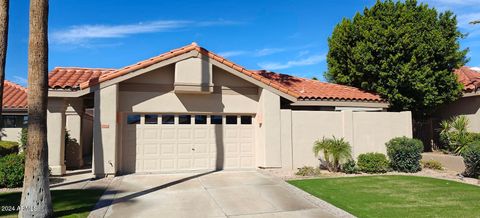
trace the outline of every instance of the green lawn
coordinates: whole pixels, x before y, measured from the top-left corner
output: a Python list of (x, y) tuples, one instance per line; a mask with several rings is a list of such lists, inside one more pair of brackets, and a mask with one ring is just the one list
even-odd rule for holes
[[(89, 213), (100, 197), (105, 190), (51, 190), (53, 204), (54, 214), (55, 217), (87, 217)], [(11, 192), (9, 193), (0, 193), (0, 206), (18, 206), (20, 202), (21, 194), (20, 192)], [(0, 217), (16, 217), (17, 212), (8, 212), (0, 210)]]
[(293, 180), (288, 182), (298, 187), (309, 193), (330, 203), (358, 217), (480, 217), (480, 187), (451, 181), (423, 177), (409, 176), (364, 176), (360, 177), (331, 178), (321, 179)]

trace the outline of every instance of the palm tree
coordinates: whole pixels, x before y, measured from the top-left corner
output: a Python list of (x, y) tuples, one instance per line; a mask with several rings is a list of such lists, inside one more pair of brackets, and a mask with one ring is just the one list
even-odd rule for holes
[(348, 142), (343, 139), (345, 138), (337, 138), (333, 136), (332, 140), (331, 138), (323, 138), (321, 141), (317, 140), (314, 145), (313, 150), (314, 154), (318, 157), (319, 153), (323, 151), (323, 155), (325, 159), (325, 164), (329, 171), (338, 172), (340, 169), (340, 164), (350, 159), (351, 159), (351, 147)]
[[(7, 47), (8, 32), (9, 12), (9, 0), (0, 0), (0, 103), (3, 103), (3, 93), (5, 73), (5, 66)], [(3, 119), (2, 112), (3, 107), (0, 107), (0, 130), (3, 129)], [(0, 134), (0, 139), (1, 141), (2, 134)]]
[(28, 63), (28, 114), (29, 118), (28, 127), (28, 141), (26, 149), (25, 172), (21, 202), (22, 206), (19, 212), (19, 217), (53, 217), (53, 212), (49, 187), (49, 180), (47, 134), (47, 127), (46, 116), (47, 108), (48, 80), (47, 76), (48, 66), (48, 0), (30, 0), (30, 15)]

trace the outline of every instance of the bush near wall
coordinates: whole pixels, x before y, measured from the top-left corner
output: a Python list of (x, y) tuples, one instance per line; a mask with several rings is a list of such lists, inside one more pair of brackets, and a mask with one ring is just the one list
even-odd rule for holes
[(423, 144), (420, 140), (404, 137), (398, 137), (392, 139), (386, 143), (387, 151), (388, 156), (390, 160), (390, 165), (394, 171), (412, 173), (417, 172), (421, 170), (420, 160), (422, 159), (421, 153), (424, 149)]
[(0, 188), (10, 188), (21, 187), (23, 183), (24, 171), (24, 166), (25, 158), (23, 154), (11, 154), (4, 157), (0, 158)]
[(360, 170), (361, 171), (367, 173), (386, 173), (389, 169), (389, 162), (384, 154), (380, 153), (367, 153), (363, 154), (359, 154), (357, 164)]
[(475, 178), (479, 178), (480, 176), (480, 141), (478, 141), (472, 143), (465, 147), (461, 154), (464, 159), (464, 161), (466, 168), (464, 174), (465, 176)]
[(18, 153), (19, 144), (18, 142), (8, 141), (0, 141), (0, 157), (2, 157), (11, 154)]

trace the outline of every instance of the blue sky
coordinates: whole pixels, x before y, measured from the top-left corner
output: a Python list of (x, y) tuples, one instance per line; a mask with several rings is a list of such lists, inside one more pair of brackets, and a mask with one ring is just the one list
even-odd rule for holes
[[(50, 0), (49, 34), (50, 42), (49, 69), (59, 66), (119, 68), (151, 57), (172, 49), (194, 42), (233, 61), (249, 69), (264, 69), (298, 76), (323, 78), (323, 74), (327, 69), (325, 57), (328, 50), (327, 39), (335, 26), (343, 17), (352, 18), (355, 13), (373, 5), (375, 0), (282, 0), (266, 0), (262, 1), (246, 0), (173, 1), (141, 0), (134, 1), (124, 0)], [(16, 1), (10, 1), (10, 23), (6, 72), (6, 79), (25, 85), (27, 76), (28, 25), (28, 1)], [(480, 25), (469, 25), (469, 20), (480, 19), (480, 5), (478, 0), (423, 0), (428, 4), (442, 10), (453, 10), (458, 16), (460, 30), (470, 35), (461, 42), (462, 47), (470, 47), (468, 66), (480, 66)]]

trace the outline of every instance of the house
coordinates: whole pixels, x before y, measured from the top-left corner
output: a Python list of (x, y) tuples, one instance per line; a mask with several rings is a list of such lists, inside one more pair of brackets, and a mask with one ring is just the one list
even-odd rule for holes
[(480, 91), (479, 93), (480, 85), (480, 72), (470, 67), (464, 66), (456, 70), (453, 72), (457, 75), (459, 83), (463, 84), (463, 94), (461, 98), (452, 103), (442, 106), (435, 114), (435, 118), (438, 120), (443, 120), (448, 119), (453, 116), (461, 115), (465, 115), (470, 121), (469, 130), (473, 132), (480, 132)]
[(28, 119), (27, 112), (27, 92), (26, 88), (12, 82), (8, 81), (4, 81), (4, 89), (2, 106), (3, 114), (3, 128), (1, 134), (1, 139), (7, 141), (19, 141), (21, 133), (22, 128), (26, 127)]
[[(184, 47), (176, 49), (120, 69), (101, 69), (66, 67), (57, 67), (49, 73), (48, 126), (49, 164), (53, 175), (65, 174), (65, 130), (80, 149), (89, 145), (81, 135), (93, 134), (93, 158), (92, 171), (97, 176), (131, 173), (171, 172), (190, 170), (277, 168), (292, 169), (306, 165), (316, 166), (319, 162), (312, 152), (314, 140), (332, 136), (343, 137), (352, 144), (354, 155), (370, 151), (385, 152), (385, 142), (396, 136), (412, 136), (411, 112), (386, 112), (389, 104), (377, 95), (351, 87), (321, 82), (272, 72), (248, 70), (193, 43)], [(93, 124), (88, 128), (82, 120), (89, 110), (93, 116)]]

